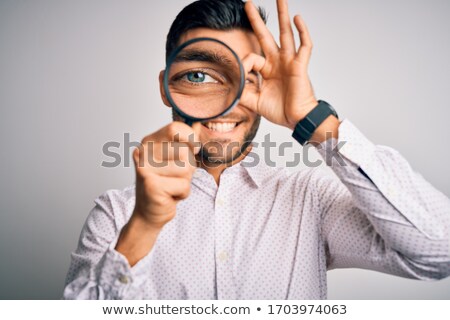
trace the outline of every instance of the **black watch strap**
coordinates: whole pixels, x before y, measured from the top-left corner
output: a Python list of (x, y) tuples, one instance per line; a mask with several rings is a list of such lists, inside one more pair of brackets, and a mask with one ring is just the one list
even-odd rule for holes
[(314, 132), (321, 123), (327, 118), (331, 115), (334, 115), (337, 119), (338, 115), (332, 106), (326, 102), (322, 100), (318, 100), (319, 104), (312, 110), (306, 115), (306, 117), (299, 121), (296, 126), (292, 135), (294, 139), (298, 141), (302, 146), (310, 139)]

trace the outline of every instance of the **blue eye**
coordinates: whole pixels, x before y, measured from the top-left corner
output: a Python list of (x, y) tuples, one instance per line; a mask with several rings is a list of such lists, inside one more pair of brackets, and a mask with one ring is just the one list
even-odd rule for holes
[(187, 76), (188, 80), (192, 82), (202, 82), (204, 81), (206, 77), (204, 73), (198, 72), (191, 72), (187, 74)]
[(215, 80), (215, 79), (203, 72), (198, 71), (195, 71), (185, 74), (185, 79), (186, 77), (187, 81), (194, 83), (215, 83), (219, 82)]

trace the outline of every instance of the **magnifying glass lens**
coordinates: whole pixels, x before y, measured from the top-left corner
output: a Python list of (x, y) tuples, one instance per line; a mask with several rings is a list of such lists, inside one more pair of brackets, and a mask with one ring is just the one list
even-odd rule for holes
[(242, 83), (242, 70), (240, 61), (234, 52), (226, 46), (217, 41), (207, 40), (199, 40), (191, 43), (179, 50), (172, 60), (167, 73), (168, 89), (168, 94), (172, 100), (173, 107), (192, 118), (199, 119), (205, 119), (219, 116), (227, 111), (235, 102), (240, 94)]

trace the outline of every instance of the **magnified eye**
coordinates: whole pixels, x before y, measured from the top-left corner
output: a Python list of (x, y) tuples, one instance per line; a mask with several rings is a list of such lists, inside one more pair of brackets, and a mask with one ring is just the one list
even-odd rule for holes
[(218, 81), (214, 79), (214, 78), (203, 72), (198, 71), (194, 71), (192, 72), (188, 72), (183, 78), (188, 81), (194, 83), (218, 83)]

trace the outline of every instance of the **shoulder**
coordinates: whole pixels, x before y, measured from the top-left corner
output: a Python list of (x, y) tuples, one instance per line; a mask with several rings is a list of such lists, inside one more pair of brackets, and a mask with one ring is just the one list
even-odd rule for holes
[(311, 198), (318, 203), (321, 207), (326, 206), (335, 199), (340, 196), (344, 195), (347, 191), (346, 187), (334, 173), (332, 170), (325, 167), (318, 167), (314, 168), (302, 168), (295, 170), (286, 168), (276, 169), (272, 169), (271, 179), (276, 181), (278, 191), (285, 190), (297, 198), (302, 199)]
[(90, 219), (98, 219), (102, 220), (106, 219), (114, 221), (117, 228), (119, 229), (127, 223), (133, 211), (135, 204), (135, 186), (134, 184), (123, 189), (111, 189), (106, 191), (94, 200), (95, 205), (90, 214)]
[(302, 168), (298, 169), (278, 168), (271, 168), (267, 169), (267, 180), (273, 179), (284, 185), (288, 185), (296, 189), (304, 188), (315, 189), (319, 190), (327, 187), (333, 185), (340, 185), (341, 183), (337, 177), (332, 171), (322, 167), (317, 167), (313, 168)]

